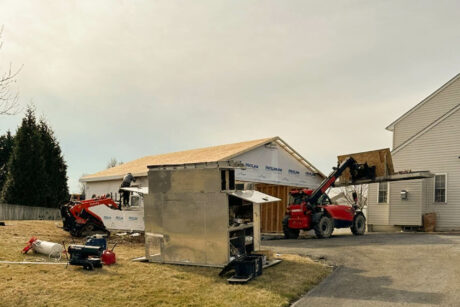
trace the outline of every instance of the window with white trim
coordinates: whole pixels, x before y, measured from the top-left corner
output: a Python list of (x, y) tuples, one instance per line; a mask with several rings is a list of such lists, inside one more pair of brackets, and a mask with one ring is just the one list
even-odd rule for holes
[(388, 203), (388, 183), (386, 182), (380, 182), (378, 186), (378, 203)]
[(434, 197), (435, 197), (434, 201), (437, 203), (446, 203), (446, 190), (447, 186), (446, 181), (446, 174), (437, 174), (436, 176), (435, 174)]

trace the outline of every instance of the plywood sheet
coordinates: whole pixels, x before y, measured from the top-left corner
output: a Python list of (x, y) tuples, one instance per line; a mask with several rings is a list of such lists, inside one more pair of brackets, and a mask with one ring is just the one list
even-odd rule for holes
[(136, 176), (146, 175), (148, 169), (148, 165), (171, 165), (193, 163), (213, 162), (225, 160), (227, 158), (236, 154), (241, 153), (266, 143), (278, 139), (276, 137), (268, 138), (244, 142), (201, 148), (178, 152), (169, 153), (151, 156), (148, 156), (119, 165), (81, 178), (84, 182), (96, 178), (106, 177), (123, 176), (129, 172)]
[[(392, 175), (394, 174), (394, 169), (390, 149), (386, 148), (384, 149), (343, 155), (338, 156), (338, 162), (341, 163), (347, 158), (351, 156), (355, 159), (357, 163), (362, 164), (366, 163), (370, 166), (376, 166), (376, 177)], [(351, 176), (349, 170), (345, 170), (340, 178), (340, 183), (344, 183), (351, 182)]]
[(265, 204), (261, 204), (261, 233), (282, 233), (282, 220), (284, 217), (289, 200), (289, 192), (296, 187), (283, 186), (267, 184), (255, 184), (255, 190), (268, 194), (281, 199), (279, 202)]

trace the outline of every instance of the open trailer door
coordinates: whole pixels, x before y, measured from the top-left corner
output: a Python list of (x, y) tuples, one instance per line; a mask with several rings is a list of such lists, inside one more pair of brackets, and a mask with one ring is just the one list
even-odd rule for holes
[(227, 192), (228, 195), (236, 197), (253, 204), (253, 226), (254, 246), (254, 250), (260, 250), (261, 232), (261, 224), (260, 205), (263, 204), (277, 202), (282, 200), (272, 196), (258, 191), (252, 190), (237, 190), (235, 191)]

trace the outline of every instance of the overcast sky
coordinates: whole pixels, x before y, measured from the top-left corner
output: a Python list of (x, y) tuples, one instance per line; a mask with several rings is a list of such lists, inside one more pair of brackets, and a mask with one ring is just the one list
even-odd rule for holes
[[(15, 68), (23, 65), (17, 84), (22, 107), (33, 101), (39, 113), (46, 117), (60, 142), (68, 168), (70, 191), (78, 192), (78, 178), (84, 173), (93, 173), (104, 168), (112, 156), (125, 162), (148, 155), (268, 137), (278, 135), (325, 173), (329, 173), (339, 154), (391, 147), (391, 133), (384, 129), (387, 125), (460, 72), (460, 1), (170, 1), (0, 1), (0, 24), (4, 24), (3, 47), (0, 51), (0, 72), (5, 71), (11, 62)], [(23, 114), (0, 118), (0, 135), (8, 129), (15, 131)]]

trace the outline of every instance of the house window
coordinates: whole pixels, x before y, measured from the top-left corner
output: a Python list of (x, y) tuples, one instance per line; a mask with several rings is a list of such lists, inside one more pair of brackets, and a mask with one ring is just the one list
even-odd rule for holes
[(380, 182), (378, 188), (378, 203), (387, 203), (388, 201), (388, 183), (386, 182)]
[(446, 174), (441, 174), (439, 175), (435, 175), (435, 189), (434, 194), (435, 198), (435, 202), (440, 203), (445, 203), (446, 201)]

